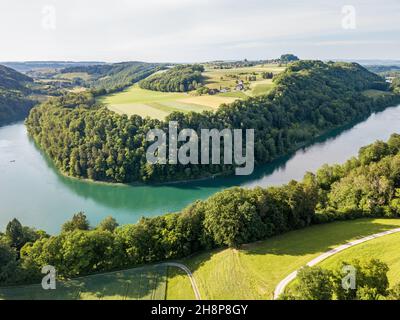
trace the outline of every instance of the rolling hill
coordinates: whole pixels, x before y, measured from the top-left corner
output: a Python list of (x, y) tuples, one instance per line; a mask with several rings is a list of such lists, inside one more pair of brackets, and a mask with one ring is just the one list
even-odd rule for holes
[(0, 65), (0, 125), (11, 122), (20, 120), (27, 116), (31, 108), (35, 105), (35, 101), (27, 97), (31, 92), (30, 88), (26, 85), (33, 83), (33, 79), (14, 70), (5, 66)]

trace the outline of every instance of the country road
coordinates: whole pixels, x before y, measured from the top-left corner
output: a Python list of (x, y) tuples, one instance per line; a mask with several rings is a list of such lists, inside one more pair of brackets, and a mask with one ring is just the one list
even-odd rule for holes
[(192, 286), (193, 290), (195, 294), (196, 300), (201, 300), (201, 296), (195, 280), (193, 275), (189, 268), (183, 264), (179, 263), (172, 262), (168, 262), (166, 263), (162, 263), (161, 265), (172, 267), (176, 267), (181, 269), (181, 270), (185, 271), (188, 276)]
[[(320, 262), (342, 251), (354, 246), (383, 236), (400, 232), (400, 228), (394, 229), (364, 237), (347, 243), (326, 252), (320, 255), (312, 260), (305, 265), (309, 266), (314, 266)], [(292, 281), (296, 278), (298, 270), (291, 273), (280, 282), (275, 289), (274, 294), (274, 299), (278, 299), (280, 295), (284, 292), (285, 287)]]

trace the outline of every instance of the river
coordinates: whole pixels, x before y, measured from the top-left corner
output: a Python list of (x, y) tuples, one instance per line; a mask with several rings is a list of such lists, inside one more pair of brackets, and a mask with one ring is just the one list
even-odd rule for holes
[(20, 123), (0, 127), (0, 230), (4, 230), (7, 223), (14, 217), (18, 218), (22, 224), (42, 229), (50, 233), (57, 233), (64, 222), (72, 217), (73, 213), (81, 211), (85, 212), (93, 226), (110, 214), (121, 224), (135, 222), (142, 216), (152, 216), (177, 211), (197, 199), (204, 199), (221, 189), (233, 186), (253, 187), (258, 186), (280, 185), (294, 179), (301, 179), (306, 171), (314, 171), (325, 163), (340, 163), (357, 154), (359, 148), (378, 139), (387, 140), (391, 133), (400, 131), (400, 106), (388, 108), (351, 127), (342, 129), (320, 138), (309, 145), (286, 157), (270, 164), (258, 167), (250, 177), (231, 177), (167, 185), (137, 186), (100, 184), (71, 179), (59, 174), (47, 157), (39, 150), (28, 136), (24, 124)]

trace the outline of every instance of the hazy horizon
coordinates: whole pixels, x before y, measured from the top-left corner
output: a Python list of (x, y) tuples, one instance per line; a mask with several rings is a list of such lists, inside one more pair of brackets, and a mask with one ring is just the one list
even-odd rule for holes
[[(126, 62), (163, 63), (172, 63), (176, 64), (193, 63), (203, 63), (219, 61), (230, 62), (241, 61), (244, 59), (229, 60), (225, 60), (221, 59), (219, 60), (215, 60), (193, 61), (177, 61), (173, 62), (169, 61), (144, 61), (134, 60), (118, 61), (84, 60), (18, 60), (0, 61), (0, 63), (106, 63), (121, 63)], [(364, 63), (383, 62), (389, 64), (392, 62), (398, 64), (400, 63), (400, 59), (333, 59), (321, 59), (315, 58), (317, 59), (310, 59), (310, 60), (333, 61), (356, 62), (361, 64)], [(257, 59), (253, 60), (248, 61), (254, 61), (269, 60), (267, 59)], [(301, 57), (298, 57), (302, 60), (308, 60)], [(292, 53), (291, 51), (287, 53)], [(275, 59), (274, 57), (270, 59)]]
[(400, 27), (397, 21), (400, 14), (400, 0), (377, 1), (373, 0), (333, 1), (251, 0), (244, 2), (224, 0), (148, 0), (144, 2), (124, 0), (107, 1), (49, 0), (3, 0), (0, 4), (0, 25), (2, 44), (0, 60), (5, 62), (40, 61), (90, 61), (109, 62), (132, 61), (161, 62), (199, 62), (219, 60), (258, 60), (275, 58), (284, 53), (293, 53), (304, 59), (339, 60), (400, 60)]

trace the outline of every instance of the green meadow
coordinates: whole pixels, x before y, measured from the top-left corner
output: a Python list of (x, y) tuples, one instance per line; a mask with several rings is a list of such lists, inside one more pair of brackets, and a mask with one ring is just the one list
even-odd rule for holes
[(159, 119), (163, 119), (169, 114), (174, 111), (184, 112), (186, 113), (191, 111), (196, 112), (201, 112), (205, 110), (211, 111), (214, 110), (224, 103), (230, 103), (238, 99), (234, 97), (206, 96), (197, 96), (186, 93), (174, 93), (154, 91), (142, 89), (135, 85), (125, 91), (105, 96), (98, 100), (107, 105), (109, 109), (119, 114), (125, 114), (129, 116), (136, 114), (141, 116)]
[[(246, 245), (236, 249), (215, 250), (201, 253), (181, 261), (191, 270), (203, 299), (272, 299), (275, 286), (290, 273), (300, 268), (317, 256), (344, 243), (376, 233), (400, 227), (400, 219), (360, 219), (351, 221), (344, 221), (312, 226), (304, 229), (294, 231), (262, 241)], [(57, 283), (57, 289), (45, 291), (38, 285), (4, 288), (0, 288), (0, 299), (30, 299), (41, 300), (45, 299), (90, 300), (96, 299), (109, 300), (117, 299), (130, 300), (182, 300), (195, 298), (188, 276), (181, 269), (160, 265), (154, 266), (150, 265), (133, 269), (89, 276)], [(343, 260), (347, 261), (357, 258), (367, 257), (380, 259), (390, 266), (389, 279), (392, 285), (400, 280), (400, 254), (397, 249), (397, 244), (400, 239), (400, 234), (393, 234), (361, 244), (346, 250), (322, 262), (321, 266), (332, 269)]]
[(0, 299), (13, 300), (161, 300), (165, 299), (168, 267), (163, 266), (148, 266), (146, 267), (89, 276), (66, 281), (58, 282), (55, 290), (44, 290), (40, 284), (20, 287), (0, 288)]
[(400, 281), (400, 253), (399, 248), (400, 238), (400, 234), (396, 233), (395, 234), (387, 235), (361, 244), (348, 249), (333, 256), (320, 263), (318, 266), (329, 269), (334, 269), (340, 266), (341, 262), (344, 261), (351, 263), (352, 260), (356, 259), (360, 260), (373, 258), (378, 259), (387, 264), (389, 268), (388, 277), (390, 286), (392, 286)]
[[(243, 246), (239, 249), (227, 249), (203, 253), (182, 261), (193, 273), (203, 299), (272, 299), (274, 290), (277, 284), (289, 274), (298, 269), (317, 256), (337, 246), (365, 236), (395, 228), (400, 227), (400, 219), (360, 219), (360, 220), (337, 222), (321, 225), (317, 225), (303, 229), (294, 231), (263, 241)], [(390, 247), (378, 246), (373, 251), (363, 252), (363, 245), (357, 246), (342, 253), (350, 256), (360, 256), (383, 257), (393, 269), (390, 275), (391, 279), (399, 278), (400, 254), (394, 255), (396, 241), (390, 241), (394, 244)], [(167, 291), (167, 298), (176, 296), (186, 288), (185, 280), (176, 278), (168, 281), (174, 281), (174, 287)], [(387, 236), (375, 241), (389, 242), (394, 236)], [(364, 246), (368, 247), (371, 242), (367, 242)], [(394, 261), (390, 262), (391, 255)], [(396, 236), (400, 239), (400, 235)]]
[[(264, 72), (272, 72), (276, 74), (281, 72), (286, 68), (275, 65), (265, 65), (245, 68), (221, 69), (213, 69), (207, 68), (203, 74), (205, 80), (204, 85), (212, 89), (229, 88), (229, 92), (220, 93), (215, 95), (197, 95), (193, 92), (186, 93), (174, 92), (164, 92), (142, 89), (136, 84), (123, 91), (101, 97), (99, 101), (105, 104), (110, 110), (119, 114), (134, 115), (138, 115), (162, 120), (172, 112), (177, 111), (186, 113), (191, 112), (213, 111), (223, 104), (229, 104), (238, 99), (245, 99), (251, 96), (255, 96), (265, 94), (274, 87), (271, 79), (263, 79), (261, 75)], [(247, 90), (240, 91), (236, 91), (235, 87), (238, 80), (243, 80), (248, 76), (255, 76), (258, 80), (249, 82)]]

